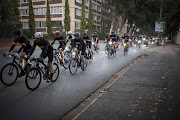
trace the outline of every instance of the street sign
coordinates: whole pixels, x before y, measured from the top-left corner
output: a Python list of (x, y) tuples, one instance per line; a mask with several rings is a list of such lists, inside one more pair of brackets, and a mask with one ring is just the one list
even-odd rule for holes
[(155, 32), (164, 32), (165, 28), (165, 22), (163, 21), (156, 21), (155, 24)]

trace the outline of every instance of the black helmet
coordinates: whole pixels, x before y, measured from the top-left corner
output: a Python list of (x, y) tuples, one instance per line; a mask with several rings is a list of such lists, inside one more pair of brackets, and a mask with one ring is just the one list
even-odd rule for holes
[(111, 33), (114, 33), (114, 31), (111, 31)]
[(76, 32), (74, 35), (75, 37), (80, 35), (79, 32)]
[(85, 30), (84, 35), (87, 35), (87, 32)]
[(21, 35), (21, 30), (20, 29), (16, 29), (14, 32), (15, 35)]

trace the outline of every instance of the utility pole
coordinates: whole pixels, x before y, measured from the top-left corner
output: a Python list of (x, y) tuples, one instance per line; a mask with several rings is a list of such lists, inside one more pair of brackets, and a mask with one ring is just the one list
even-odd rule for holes
[[(162, 8), (163, 0), (161, 0), (160, 11), (160, 22), (162, 19)], [(160, 35), (160, 32), (158, 32), (158, 39), (157, 46), (160, 46), (161, 44), (161, 40), (159, 39)]]

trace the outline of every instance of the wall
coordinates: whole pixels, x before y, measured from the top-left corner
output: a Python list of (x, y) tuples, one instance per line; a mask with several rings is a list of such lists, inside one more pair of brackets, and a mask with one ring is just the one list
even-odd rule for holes
[(172, 37), (173, 36), (172, 40), (173, 38), (173, 42), (179, 45), (180, 45), (180, 32), (175, 32), (177, 33), (173, 33)]

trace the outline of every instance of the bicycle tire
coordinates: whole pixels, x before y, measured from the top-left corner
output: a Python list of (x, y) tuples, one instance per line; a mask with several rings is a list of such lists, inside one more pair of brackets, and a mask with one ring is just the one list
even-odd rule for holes
[[(52, 78), (51, 82), (55, 82), (58, 79), (59, 76), (59, 73), (60, 73), (59, 67), (58, 64), (55, 63), (53, 63), (53, 66), (54, 66), (54, 73), (53, 73), (53, 78)], [(55, 77), (55, 79), (53, 79), (54, 78), (54, 74), (57, 73), (57, 76)], [(55, 66), (56, 66), (56, 67)], [(55, 69), (56, 68), (56, 69)]]
[[(18, 77), (19, 73), (18, 68), (15, 64), (11, 63), (9, 63), (5, 65), (2, 69), (0, 73), (0, 77), (2, 84), (7, 85), (5, 86), (10, 86), (14, 84), (16, 81)], [(13, 69), (14, 67), (17, 72), (15, 75), (15, 78), (11, 81), (13, 82), (7, 83), (5, 80), (7, 80), (7, 75), (5, 79), (3, 77), (3, 75), (6, 75), (4, 74), (8, 72), (6, 72), (4, 73), (5, 68), (7, 68), (7, 66), (14, 66), (13, 67)], [(9, 71), (8, 74), (10, 74)], [(14, 72), (11, 73), (14, 74)], [(11, 68), (11, 67), (10, 67), (10, 68)]]
[[(39, 69), (34, 67), (35, 68), (32, 68), (28, 71), (26, 75), (25, 80), (26, 87), (30, 90), (32, 90), (32, 91), (37, 89), (39, 86), (41, 82), (41, 73)], [(38, 84), (34, 87), (31, 87), (29, 83), (28, 78), (35, 78), (36, 80), (36, 78), (39, 73), (39, 77), (40, 76), (38, 83), (37, 81)], [(28, 74), (31, 74), (33, 71), (35, 71), (35, 76), (33, 76), (33, 77)], [(34, 75), (34, 74), (33, 73), (33, 75)], [(31, 82), (31, 81), (30, 80), (30, 82)]]
[[(77, 71), (78, 67), (78, 64), (76, 58), (73, 58), (70, 62), (69, 66), (69, 70), (71, 74), (71, 75), (75, 75)], [(71, 69), (71, 64), (73, 68), (73, 65), (75, 67), (75, 71), (73, 72)]]

